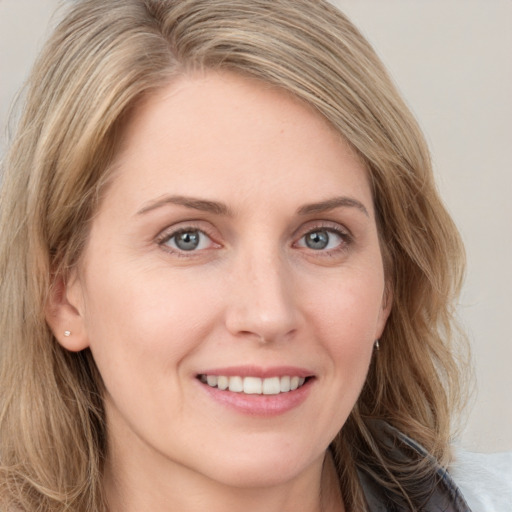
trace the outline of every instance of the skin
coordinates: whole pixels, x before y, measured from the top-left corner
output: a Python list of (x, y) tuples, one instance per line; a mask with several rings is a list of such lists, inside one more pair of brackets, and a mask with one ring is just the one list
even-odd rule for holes
[[(140, 104), (126, 126), (123, 145), (116, 160), (113, 179), (96, 214), (81, 262), (54, 300), (48, 320), (61, 344), (71, 351), (90, 347), (104, 381), (109, 445), (105, 484), (112, 511), (152, 510), (157, 511), (339, 511), (343, 508), (327, 447), (347, 419), (365, 381), (375, 341), (380, 337), (390, 310), (371, 193), (364, 165), (342, 138), (316, 112), (285, 93), (264, 84), (229, 73), (211, 73), (181, 77)], [(196, 376), (208, 370), (249, 364), (260, 370), (282, 365), (304, 368), (312, 375), (305, 399), (289, 410), (273, 416), (247, 414), (213, 399)], [(201, 238), (195, 250), (180, 250), (173, 234), (182, 229)], [(313, 231), (329, 239), (327, 248), (307, 246)]]

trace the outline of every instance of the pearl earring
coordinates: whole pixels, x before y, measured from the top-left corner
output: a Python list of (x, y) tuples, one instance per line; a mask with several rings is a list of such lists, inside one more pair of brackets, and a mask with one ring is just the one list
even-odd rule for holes
[(378, 338), (375, 342), (374, 347), (376, 351), (380, 350), (380, 346)]
[(71, 335), (71, 331), (67, 330), (65, 331), (64, 332), (64, 336), (69, 337)]

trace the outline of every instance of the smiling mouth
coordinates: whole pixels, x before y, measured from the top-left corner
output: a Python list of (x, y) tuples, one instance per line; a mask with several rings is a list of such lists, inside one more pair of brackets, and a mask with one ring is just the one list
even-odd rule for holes
[(251, 376), (242, 377), (238, 376), (208, 375), (202, 374), (197, 377), (201, 382), (211, 387), (224, 391), (254, 395), (276, 395), (296, 390), (304, 385), (311, 377), (287, 376), (262, 378)]

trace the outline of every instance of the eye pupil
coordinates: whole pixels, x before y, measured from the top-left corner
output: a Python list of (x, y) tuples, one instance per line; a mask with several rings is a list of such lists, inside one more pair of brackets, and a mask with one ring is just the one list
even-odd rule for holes
[(305, 238), (305, 242), (308, 248), (316, 250), (320, 250), (326, 248), (329, 242), (329, 235), (327, 231), (313, 231), (315, 232), (308, 233)]
[(198, 247), (200, 240), (200, 235), (198, 231), (187, 231), (175, 235), (175, 243), (178, 248), (185, 251), (190, 251), (195, 249)]

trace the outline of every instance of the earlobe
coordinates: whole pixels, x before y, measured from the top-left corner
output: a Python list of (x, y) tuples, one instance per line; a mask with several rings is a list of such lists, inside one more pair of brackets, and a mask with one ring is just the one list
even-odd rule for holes
[(61, 346), (70, 351), (77, 352), (87, 348), (89, 344), (80, 305), (77, 300), (77, 292), (76, 287), (80, 286), (76, 279), (67, 282), (61, 277), (57, 277), (51, 286), (45, 310), (46, 320), (56, 339)]

